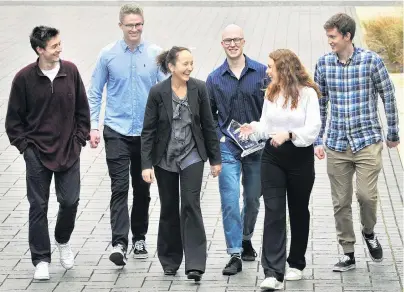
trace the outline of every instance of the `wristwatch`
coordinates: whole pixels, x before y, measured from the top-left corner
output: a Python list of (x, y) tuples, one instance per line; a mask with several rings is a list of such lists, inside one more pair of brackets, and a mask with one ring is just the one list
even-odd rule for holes
[(291, 141), (293, 137), (292, 132), (290, 131), (288, 131), (289, 135), (289, 140)]

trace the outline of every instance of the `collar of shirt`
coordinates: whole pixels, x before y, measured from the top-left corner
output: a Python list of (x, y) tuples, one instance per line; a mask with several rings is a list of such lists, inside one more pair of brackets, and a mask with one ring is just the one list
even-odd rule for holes
[[(128, 50), (130, 50), (129, 46), (126, 44), (125, 40), (121, 39), (123, 40), (120, 40), (120, 43), (123, 50), (125, 53)], [(138, 50), (139, 50), (140, 53), (142, 53), (145, 45), (145, 43), (142, 38), (140, 44), (136, 47), (135, 51)]]
[(345, 63), (341, 62), (337, 53), (333, 53), (335, 57), (335, 61), (337, 65), (339, 63), (344, 66), (348, 66), (352, 61), (354, 58), (359, 52), (360, 51), (359, 48), (355, 47), (355, 46), (353, 43), (354, 50), (352, 54), (347, 60)]
[[(56, 77), (65, 76), (67, 76), (67, 72), (65, 70), (64, 65), (61, 59), (59, 59), (59, 69), (57, 74)], [(45, 75), (41, 69), (40, 70), (39, 63), (39, 58), (37, 58), (36, 63), (35, 69), (37, 74), (40, 76), (45, 76)]]
[[(242, 73), (240, 77), (243, 75), (249, 70), (257, 71), (258, 69), (251, 59), (245, 55), (244, 54), (245, 60), (245, 66)], [(233, 75), (233, 74), (230, 69), (230, 68), (226, 58), (225, 60), (221, 67), (221, 74), (222, 76), (226, 73)]]

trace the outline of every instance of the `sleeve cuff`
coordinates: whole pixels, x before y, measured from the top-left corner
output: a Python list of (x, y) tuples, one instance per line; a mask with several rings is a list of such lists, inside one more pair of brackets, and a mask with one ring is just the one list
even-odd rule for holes
[(250, 123), (251, 126), (255, 132), (260, 132), (260, 126), (259, 122), (255, 121), (254, 121)]
[(299, 138), (295, 138), (297, 139), (291, 141), (294, 145), (296, 147), (307, 147), (315, 143), (309, 143)]
[(91, 121), (91, 127), (92, 131), (94, 129), (99, 129), (99, 122), (97, 121)]
[(79, 134), (81, 133), (76, 133), (76, 134), (75, 136), (78, 141), (83, 147), (86, 146), (86, 141), (88, 141)]
[(323, 139), (321, 138), (317, 138), (314, 143), (313, 142), (314, 147), (321, 145), (323, 145)]
[(151, 169), (153, 169), (153, 167), (152, 163), (148, 162), (142, 162), (142, 170)]
[(400, 141), (399, 136), (398, 134), (388, 134), (387, 136), (387, 140), (392, 142), (396, 142)]
[(211, 166), (220, 165), (222, 163), (221, 158), (215, 159), (210, 159), (209, 157), (209, 163)]
[(25, 151), (28, 146), (28, 144), (27, 140), (24, 139), (18, 146), (15, 147), (19, 150), (20, 154), (21, 154)]

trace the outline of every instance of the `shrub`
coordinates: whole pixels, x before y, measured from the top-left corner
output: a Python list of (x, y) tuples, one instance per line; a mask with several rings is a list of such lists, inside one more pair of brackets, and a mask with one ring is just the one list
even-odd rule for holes
[(362, 23), (365, 29), (365, 41), (368, 47), (379, 54), (384, 60), (388, 69), (392, 73), (403, 72), (403, 17), (393, 16), (386, 16), (382, 17), (378, 17)]

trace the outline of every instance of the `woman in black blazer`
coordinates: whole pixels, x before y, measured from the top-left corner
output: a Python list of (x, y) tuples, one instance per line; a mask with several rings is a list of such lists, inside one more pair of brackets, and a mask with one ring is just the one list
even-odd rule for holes
[[(204, 82), (190, 77), (193, 67), (193, 58), (189, 49), (181, 47), (174, 47), (168, 51), (162, 53), (157, 59), (158, 65), (165, 74), (171, 73), (170, 77), (151, 88), (146, 107), (144, 122), (141, 138), (142, 173), (143, 179), (149, 183), (153, 182), (155, 173), (157, 181), (161, 206), (157, 247), (159, 260), (164, 270), (165, 275), (175, 275), (185, 253), (185, 272), (188, 278), (199, 281), (205, 270), (207, 250), (206, 238), (200, 205), (200, 193), (203, 175), (204, 163), (208, 158), (211, 166), (211, 172), (214, 177), (218, 176), (221, 170), (221, 160), (219, 144), (211, 111), (206, 87)], [(181, 211), (179, 211), (179, 199), (181, 195)]]

